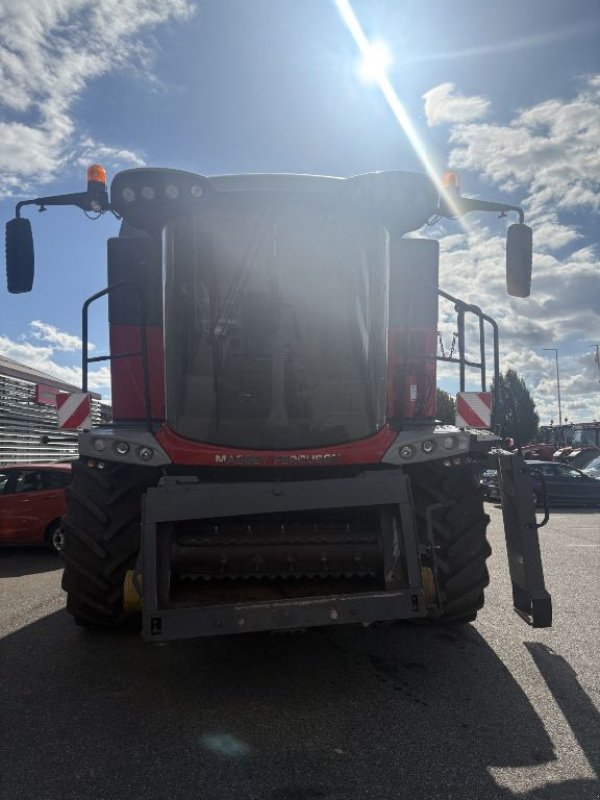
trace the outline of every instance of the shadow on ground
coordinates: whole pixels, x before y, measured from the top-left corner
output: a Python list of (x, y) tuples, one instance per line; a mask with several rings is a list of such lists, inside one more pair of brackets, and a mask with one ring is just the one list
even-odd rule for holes
[(63, 568), (63, 564), (59, 557), (45, 546), (33, 546), (29, 547), (21, 546), (0, 547), (0, 578), (6, 578), (19, 577), (23, 575), (36, 574), (58, 570)]
[[(488, 772), (489, 766), (526, 767), (554, 761), (552, 743), (523, 691), (475, 628), (429, 628), (401, 625), (384, 628), (313, 630), (303, 635), (274, 636), (255, 634), (152, 646), (132, 634), (91, 633), (74, 627), (64, 610), (49, 616), (4, 639), (0, 669), (3, 727), (2, 799), (59, 798), (205, 800), (339, 800), (457, 799), (596, 800), (597, 785), (581, 780), (517, 796), (497, 785)], [(589, 759), (597, 742), (598, 717), (567, 663), (533, 643), (529, 650), (567, 719), (576, 718), (574, 729)]]

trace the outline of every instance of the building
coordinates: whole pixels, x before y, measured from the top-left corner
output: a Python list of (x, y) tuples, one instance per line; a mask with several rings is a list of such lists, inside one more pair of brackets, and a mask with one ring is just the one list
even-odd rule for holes
[[(63, 382), (47, 374), (0, 355), (0, 465), (10, 463), (29, 463), (54, 461), (78, 457), (77, 438), (75, 431), (60, 431), (58, 427), (56, 404), (56, 395), (60, 392), (80, 391), (80, 387)], [(110, 418), (110, 408), (100, 403), (100, 395), (92, 393), (92, 420), (95, 425)]]

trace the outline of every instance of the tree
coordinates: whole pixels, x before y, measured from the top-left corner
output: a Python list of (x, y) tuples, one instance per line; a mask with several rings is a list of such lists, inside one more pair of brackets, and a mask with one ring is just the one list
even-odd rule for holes
[[(513, 438), (516, 444), (524, 444), (535, 439), (538, 431), (539, 417), (535, 409), (535, 404), (523, 378), (519, 377), (516, 371), (508, 368), (504, 374), (500, 373), (498, 384), (498, 395), (494, 408), (494, 426), (502, 438)], [(491, 385), (492, 393), (495, 389), (494, 383)]]
[(437, 409), (436, 418), (443, 424), (455, 424), (455, 402), (453, 397), (447, 392), (438, 388), (437, 391)]

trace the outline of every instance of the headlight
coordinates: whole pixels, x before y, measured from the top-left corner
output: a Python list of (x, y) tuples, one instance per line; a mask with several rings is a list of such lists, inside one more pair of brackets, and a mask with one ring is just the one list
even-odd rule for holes
[(146, 446), (142, 446), (138, 448), (137, 453), (139, 458), (144, 461), (148, 461), (152, 459), (154, 452), (152, 448)]
[(117, 453), (118, 454), (123, 456), (128, 454), (130, 448), (128, 442), (120, 441), (115, 444), (114, 448)]
[(402, 458), (407, 459), (411, 458), (412, 457), (414, 452), (413, 448), (409, 445), (405, 445), (400, 448), (399, 453)]
[(421, 446), (422, 450), (425, 454), (429, 454), (433, 452), (435, 448), (436, 445), (434, 441), (430, 440), (425, 440), (422, 444)]
[(101, 452), (105, 450), (107, 446), (107, 442), (105, 439), (99, 438), (95, 438), (93, 441), (93, 446), (95, 450)]
[(446, 450), (451, 450), (455, 448), (457, 443), (455, 436), (447, 436), (442, 439), (442, 447)]

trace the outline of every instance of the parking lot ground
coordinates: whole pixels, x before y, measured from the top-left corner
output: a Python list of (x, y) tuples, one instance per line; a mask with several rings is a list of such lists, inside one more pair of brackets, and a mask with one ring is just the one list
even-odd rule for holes
[(59, 562), (48, 553), (21, 550), (0, 552), (0, 799), (5, 800), (196, 800), (366, 800), (488, 800), (597, 800), (600, 796), (600, 511), (556, 511), (540, 535), (548, 588), (553, 595), (555, 618), (553, 629), (531, 630), (512, 610), (500, 509), (488, 502), (492, 555), (486, 606), (474, 625), (440, 627), (402, 624), (385, 627), (321, 629), (290, 635), (253, 634), (150, 646), (131, 633), (93, 633), (75, 627), (64, 609)]

